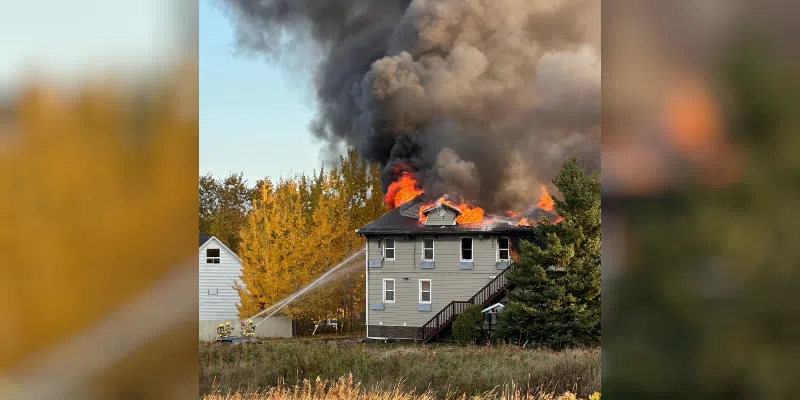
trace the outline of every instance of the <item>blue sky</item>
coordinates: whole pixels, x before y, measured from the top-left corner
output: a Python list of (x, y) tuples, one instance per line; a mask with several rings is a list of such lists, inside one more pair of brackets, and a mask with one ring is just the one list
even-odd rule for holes
[(103, 0), (74, 0), (67, 3), (50, 0), (7, 1), (3, 6), (0, 21), (0, 91), (17, 89), (24, 80), (37, 75), (45, 78), (50, 82), (66, 84), (110, 71), (121, 76), (132, 75), (168, 66), (180, 49), (180, 30), (186, 27), (176, 23), (175, 18), (185, 12), (186, 0), (175, 2), (165, 2), (161, 0), (141, 0), (133, 2), (111, 2)]
[[(242, 172), (250, 184), (264, 177), (275, 179), (294, 173), (310, 173), (320, 165), (319, 158), (321, 143), (310, 134), (308, 125), (314, 114), (313, 94), (308, 91), (310, 76), (303, 76), (262, 60), (236, 55), (233, 46), (234, 42), (231, 22), (217, 7), (206, 0), (201, 0), (199, 10), (199, 49), (200, 71), (199, 79), (200, 95), (199, 103), (200, 119), (200, 174), (211, 173), (218, 177), (226, 176), (231, 172)], [(304, 79), (305, 89), (292, 80)]]

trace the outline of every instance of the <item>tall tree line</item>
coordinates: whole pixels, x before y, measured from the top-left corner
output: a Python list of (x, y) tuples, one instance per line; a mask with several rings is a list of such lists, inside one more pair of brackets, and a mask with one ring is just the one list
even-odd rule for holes
[(239, 233), (246, 223), (252, 204), (256, 190), (248, 186), (241, 173), (234, 173), (223, 179), (216, 179), (211, 173), (201, 176), (199, 182), (199, 229), (201, 233), (214, 235), (234, 251), (238, 253), (240, 241)]
[[(233, 174), (221, 181), (208, 174), (200, 178), (200, 232), (216, 235), (238, 253), (243, 263), (242, 280), (244, 285), (237, 288), (241, 297), (240, 318), (248, 317), (280, 301), (309, 283), (356, 251), (364, 247), (365, 242), (354, 231), (387, 212), (380, 185), (380, 168), (359, 158), (354, 150), (350, 150), (337, 164), (312, 175), (298, 175), (278, 180), (264, 179), (257, 182), (254, 187), (248, 187), (241, 174)], [(341, 329), (352, 331), (363, 321), (365, 303), (364, 294), (364, 269), (355, 267), (345, 268), (332, 279), (296, 301), (282, 311), (301, 323), (326, 319), (337, 319)], [(364, 263), (360, 258), (353, 264)]]

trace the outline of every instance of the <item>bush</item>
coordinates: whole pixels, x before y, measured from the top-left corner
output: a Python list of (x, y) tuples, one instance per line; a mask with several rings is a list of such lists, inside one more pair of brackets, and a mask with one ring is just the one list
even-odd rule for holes
[(481, 305), (471, 305), (455, 319), (453, 326), (453, 336), (457, 343), (461, 345), (467, 345), (474, 344), (481, 334), (481, 327), (483, 320), (482, 308)]

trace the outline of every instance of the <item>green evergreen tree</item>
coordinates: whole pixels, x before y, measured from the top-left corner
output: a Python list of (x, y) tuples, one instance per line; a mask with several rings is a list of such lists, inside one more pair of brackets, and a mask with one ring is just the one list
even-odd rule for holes
[(219, 205), (219, 196), (221, 188), (217, 180), (210, 173), (199, 177), (199, 229), (200, 233), (211, 234), (215, 218), (218, 213)]
[(578, 157), (574, 156), (567, 160), (553, 183), (564, 196), (564, 200), (554, 199), (556, 212), (565, 219), (557, 224), (551, 224), (543, 217), (538, 226), (534, 239), (541, 247), (525, 241), (521, 243), (520, 259), (515, 263), (514, 270), (509, 272), (509, 280), (515, 283), (519, 289), (509, 295), (510, 300), (501, 318), (497, 333), (499, 338), (520, 344), (529, 343), (534, 346), (558, 349), (575, 346), (599, 346), (600, 332), (600, 183), (597, 171), (587, 175)]
[(239, 233), (247, 222), (247, 218), (253, 207), (257, 189), (250, 188), (241, 173), (232, 173), (224, 179), (217, 179), (210, 173), (199, 177), (199, 233), (214, 235), (229, 247), (233, 252), (238, 252), (240, 241)]

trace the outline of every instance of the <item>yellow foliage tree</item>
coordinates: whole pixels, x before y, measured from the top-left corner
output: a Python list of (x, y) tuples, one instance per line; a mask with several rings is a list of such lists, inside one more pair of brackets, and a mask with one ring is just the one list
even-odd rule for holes
[(311, 274), (307, 267), (307, 261), (310, 250), (307, 245), (308, 234), (307, 225), (302, 215), (303, 205), (296, 180), (287, 180), (279, 183), (274, 189), (270, 181), (266, 180), (261, 182), (260, 193), (248, 218), (248, 223), (241, 233), (240, 257), (243, 263), (242, 286), (236, 286), (242, 300), (238, 311), (243, 318), (254, 314), (289, 295), (307, 282)]
[[(183, 271), (190, 277), (197, 261), (197, 166), (198, 162), (197, 79), (195, 63), (150, 83), (133, 88), (113, 79), (86, 82), (67, 92), (43, 82), (30, 82), (0, 102), (0, 220), (4, 226), (0, 233), (0, 310), (5, 328), (0, 347), (0, 369), (10, 376), (62, 371), (69, 365), (71, 377), (41, 383), (41, 387), (80, 378), (84, 390), (120, 390), (100, 397), (117, 397), (144, 379), (137, 367), (146, 370), (149, 377), (185, 376), (186, 362), (196, 350), (182, 340), (164, 342), (163, 337), (189, 337), (197, 334), (196, 309), (184, 301), (197, 293), (197, 281), (189, 278), (169, 282), (171, 302), (162, 302), (160, 310), (187, 316), (169, 321), (148, 319), (145, 334), (128, 327), (137, 325), (148, 298), (158, 298), (168, 274)], [(89, 332), (108, 344), (101, 353), (83, 343)], [(149, 390), (141, 393), (147, 397), (165, 396)], [(113, 317), (118, 321), (112, 326), (106, 325)], [(46, 368), (41, 361), (53, 363)]]
[[(379, 167), (360, 160), (353, 149), (334, 167), (310, 179), (304, 176), (296, 177), (283, 181), (275, 187), (267, 180), (263, 180), (246, 226), (241, 233), (241, 256), (244, 265), (243, 286), (238, 288), (242, 299), (239, 316), (247, 317), (273, 305), (310, 283), (355, 252), (363, 248), (366, 242), (353, 231), (388, 211), (382, 201)], [(290, 304), (283, 312), (297, 319), (316, 321), (323, 319), (344, 319), (351, 330), (355, 320), (364, 316), (364, 283), (363, 260), (355, 259), (325, 282)]]

